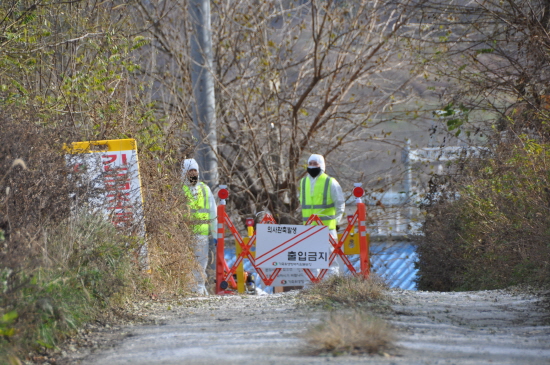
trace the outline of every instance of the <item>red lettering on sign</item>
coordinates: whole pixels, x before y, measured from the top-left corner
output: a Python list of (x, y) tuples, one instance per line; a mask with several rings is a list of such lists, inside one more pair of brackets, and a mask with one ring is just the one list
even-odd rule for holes
[(102, 158), (106, 158), (109, 160), (107, 161), (103, 161), (103, 164), (109, 164), (115, 162), (117, 158), (117, 155), (115, 154), (113, 155), (103, 155)]

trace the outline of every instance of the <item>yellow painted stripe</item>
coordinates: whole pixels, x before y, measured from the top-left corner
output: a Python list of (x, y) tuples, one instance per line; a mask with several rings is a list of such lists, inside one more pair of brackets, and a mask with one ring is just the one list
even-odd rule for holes
[(136, 139), (119, 139), (117, 140), (87, 141), (83, 142), (73, 142), (69, 147), (66, 143), (63, 148), (63, 149), (69, 153), (75, 154), (82, 153), (90, 153), (110, 151), (136, 150), (137, 148)]

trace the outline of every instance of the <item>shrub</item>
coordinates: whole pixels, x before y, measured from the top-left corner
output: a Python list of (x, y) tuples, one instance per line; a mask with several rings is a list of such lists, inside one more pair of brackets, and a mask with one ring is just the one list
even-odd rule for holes
[[(45, 127), (31, 121), (31, 116), (14, 107), (6, 107), (6, 114), (0, 115), (0, 126), (3, 131), (0, 146), (0, 303), (0, 357), (24, 353), (28, 350), (38, 351), (55, 346), (84, 322), (96, 319), (138, 289), (156, 292), (177, 287), (186, 289), (192, 258), (188, 245), (188, 221), (182, 218), (187, 207), (182, 194), (178, 194), (175, 173), (170, 174), (170, 165), (161, 163), (148, 154), (142, 160), (142, 177), (146, 201), (146, 223), (153, 276), (135, 273), (135, 252), (140, 239), (123, 235), (97, 216), (76, 215), (71, 194), (76, 188), (67, 178), (66, 162), (61, 147), (64, 140), (79, 140), (77, 136), (69, 134), (61, 127)], [(87, 195), (95, 192), (83, 191), (78, 194), (85, 201)], [(15, 166), (13, 161), (23, 161)]]
[(519, 284), (550, 285), (550, 216), (548, 212), (550, 205), (550, 144), (526, 135), (520, 135), (516, 138), (500, 143), (491, 158), (476, 161), (462, 162), (462, 169), (450, 186), (450, 190), (458, 192), (459, 199), (437, 200), (427, 207), (427, 218), (424, 227), (425, 237), (419, 237), (418, 253), (419, 289), (430, 290), (475, 290), (501, 288)]
[[(184, 219), (186, 204), (178, 189), (181, 133), (189, 119), (173, 114), (155, 103), (154, 90), (145, 88), (139, 70), (139, 49), (148, 42), (136, 27), (132, 12), (115, 1), (104, 2), (99, 5), (86, 2), (44, 4), (38, 7), (32, 1), (4, 3), (0, 10), (5, 16), (1, 29), (3, 50), (0, 60), (4, 72), (0, 76), (0, 285), (4, 290), (0, 295), (0, 358), (8, 350), (16, 364), (15, 351), (54, 346), (82, 322), (95, 318), (139, 284), (141, 289), (150, 291), (185, 290), (193, 260), (189, 247), (188, 220)], [(89, 216), (73, 216), (71, 193), (77, 189), (68, 179), (62, 143), (135, 137), (138, 143), (141, 174), (145, 200), (145, 216), (152, 275), (134, 275), (135, 246), (144, 242), (141, 238), (127, 237)], [(12, 165), (15, 159), (23, 160), (27, 168)], [(88, 190), (79, 195), (85, 201)]]

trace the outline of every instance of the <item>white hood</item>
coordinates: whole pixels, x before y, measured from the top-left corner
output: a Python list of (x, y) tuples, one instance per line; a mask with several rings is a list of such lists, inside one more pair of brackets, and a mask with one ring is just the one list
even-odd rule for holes
[(316, 161), (319, 165), (323, 173), (324, 171), (325, 173), (325, 161), (323, 155), (313, 154), (309, 157), (308, 161), (308, 165), (310, 161)]
[(182, 178), (185, 180), (186, 175), (189, 170), (196, 169), (198, 173), (199, 172), (199, 168), (198, 164), (195, 159), (186, 159), (182, 162), (181, 166), (182, 168)]

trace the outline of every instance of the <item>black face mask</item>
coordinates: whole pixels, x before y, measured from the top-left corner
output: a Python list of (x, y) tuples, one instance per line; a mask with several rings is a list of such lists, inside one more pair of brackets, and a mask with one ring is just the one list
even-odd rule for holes
[(308, 167), (307, 170), (310, 175), (314, 178), (318, 176), (321, 172), (321, 168), (319, 167)]
[(198, 180), (198, 176), (189, 176), (188, 179), (189, 180), (190, 184), (194, 185), (197, 184)]

